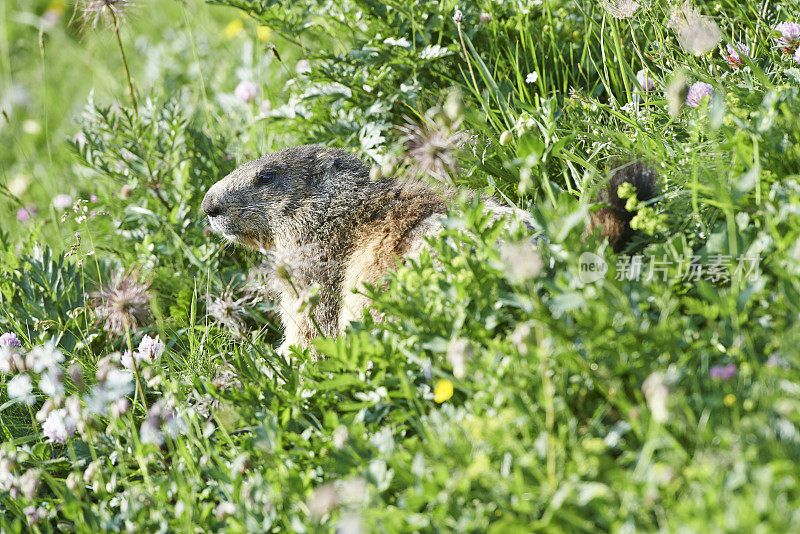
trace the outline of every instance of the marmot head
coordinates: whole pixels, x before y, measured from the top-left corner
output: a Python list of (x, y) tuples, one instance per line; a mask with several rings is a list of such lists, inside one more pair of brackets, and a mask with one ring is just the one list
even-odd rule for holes
[(346, 205), (348, 197), (357, 193), (369, 180), (369, 168), (356, 157), (342, 150), (313, 145), (307, 145), (284, 149), (242, 165), (210, 188), (202, 202), (202, 208), (209, 217), (212, 228), (228, 239), (258, 249), (266, 249), (276, 245), (286, 248), (305, 240), (327, 218), (338, 215), (339, 207)]

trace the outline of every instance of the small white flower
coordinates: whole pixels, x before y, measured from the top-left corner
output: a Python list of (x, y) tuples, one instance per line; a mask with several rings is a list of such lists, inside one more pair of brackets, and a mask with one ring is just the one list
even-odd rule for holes
[(164, 435), (160, 428), (160, 418), (157, 416), (150, 415), (142, 424), (140, 428), (140, 439), (142, 443), (147, 443), (154, 444), (157, 446), (161, 446), (164, 442)]
[(10, 491), (17, 483), (17, 478), (14, 472), (14, 459), (0, 455), (0, 491)]
[(63, 381), (63, 373), (59, 368), (49, 369), (48, 371), (41, 376), (39, 383), (39, 389), (51, 398), (56, 399), (63, 397), (65, 392)]
[(35, 469), (28, 469), (19, 479), (19, 488), (22, 493), (27, 499), (32, 500), (35, 498), (38, 491), (40, 472)]
[(42, 507), (36, 507), (32, 505), (23, 509), (23, 512), (27, 518), (28, 524), (31, 527), (37, 524), (40, 519), (47, 517), (47, 510)]
[(310, 71), (311, 69), (309, 60), (302, 59), (297, 62), (295, 66), (295, 72), (298, 74), (302, 74)]
[(122, 415), (126, 413), (130, 407), (130, 400), (126, 397), (121, 397), (112, 403), (110, 410), (113, 417), (118, 418)]
[(75, 433), (76, 427), (76, 423), (68, 413), (67, 409), (61, 408), (50, 413), (45, 421), (42, 425), (42, 430), (46, 438), (51, 442), (66, 443), (67, 439)]
[(215, 509), (215, 515), (218, 521), (224, 520), (228, 515), (233, 515), (236, 511), (236, 507), (234, 503), (227, 501), (218, 504)]
[(255, 99), (259, 92), (258, 86), (254, 83), (250, 81), (241, 81), (234, 90), (234, 95), (242, 102), (246, 104), (251, 102)]
[(539, 77), (538, 72), (534, 71), (535, 72), (528, 73), (526, 77), (526, 83), (528, 84), (532, 84), (537, 82)]
[(60, 210), (66, 209), (72, 206), (72, 197), (67, 194), (60, 194), (53, 198), (53, 207)]
[(7, 383), (7, 392), (9, 397), (29, 406), (34, 404), (35, 398), (32, 394), (33, 387), (31, 379), (28, 374), (23, 373), (16, 376)]
[(319, 519), (332, 510), (336, 506), (338, 499), (335, 487), (330, 482), (316, 487), (307, 505), (310, 513), (314, 518)]
[(149, 335), (145, 335), (139, 344), (138, 351), (141, 357), (151, 362), (153, 362), (159, 358), (163, 353), (165, 349), (165, 344), (159, 340), (159, 335), (152, 339)]
[(332, 435), (333, 439), (333, 444), (336, 449), (340, 449), (344, 447), (349, 437), (349, 433), (347, 427), (340, 425), (334, 430)]
[(14, 353), (13, 353), (11, 348), (7, 346), (0, 346), (0, 374), (10, 374), (14, 370), (13, 357)]
[(463, 14), (461, 10), (457, 9), (456, 9), (454, 14), (453, 17), (453, 21), (457, 24), (461, 24), (463, 20)]
[(134, 361), (138, 364), (142, 359), (142, 358), (139, 352), (135, 351), (131, 354), (131, 351), (126, 351), (120, 355), (120, 364), (126, 369), (132, 370), (134, 365)]
[(15, 333), (11, 332), (8, 332), (0, 335), (0, 347), (8, 347), (12, 349), (18, 349), (21, 347), (21, 343)]
[(132, 382), (132, 377), (129, 372), (117, 369), (113, 369), (107, 373), (106, 379), (104, 385), (109, 392), (114, 392), (116, 399), (129, 393)]
[(42, 373), (43, 371), (57, 368), (59, 363), (64, 361), (64, 357), (60, 350), (55, 345), (51, 340), (44, 344), (36, 347), (31, 350), (26, 357), (27, 366), (37, 373)]

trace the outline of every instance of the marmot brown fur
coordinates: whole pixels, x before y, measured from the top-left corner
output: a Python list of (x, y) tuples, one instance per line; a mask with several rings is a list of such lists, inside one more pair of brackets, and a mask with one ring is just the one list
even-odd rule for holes
[[(396, 266), (398, 258), (418, 256), (425, 247), (424, 237), (438, 234), (443, 229), (440, 220), (454, 191), (438, 192), (420, 182), (405, 182), (390, 178), (370, 180), (369, 167), (356, 157), (342, 150), (312, 145), (285, 149), (242, 165), (210, 188), (201, 204), (214, 229), (228, 239), (258, 250), (298, 256), (297, 262), (303, 264), (298, 280), (290, 280), (280, 288), (280, 312), (285, 330), (285, 341), (279, 350), (285, 353), (291, 345), (306, 347), (316, 335), (336, 336), (352, 321), (359, 319), (369, 300), (353, 290), (365, 283), (375, 284), (389, 270)], [(510, 216), (530, 221), (530, 216), (521, 210), (502, 206), (490, 198), (483, 198), (485, 208), (497, 217)], [(604, 234), (614, 240), (625, 231), (626, 221), (619, 222), (610, 211), (603, 224)], [(318, 301), (309, 315), (304, 302), (304, 290), (313, 285), (319, 288)]]

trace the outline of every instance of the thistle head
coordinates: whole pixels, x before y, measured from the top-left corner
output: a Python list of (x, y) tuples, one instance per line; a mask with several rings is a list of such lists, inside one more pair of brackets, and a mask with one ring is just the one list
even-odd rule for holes
[(95, 293), (94, 307), (98, 316), (104, 323), (104, 328), (110, 333), (123, 334), (129, 330), (135, 330), (141, 322), (149, 318), (149, 309), (150, 297), (148, 293), (149, 283), (140, 283), (138, 279), (138, 270), (126, 272), (118, 271), (112, 275), (108, 283)]
[(135, 3), (131, 0), (78, 0), (75, 5), (71, 22), (78, 22), (80, 32), (84, 33), (90, 29), (94, 30), (101, 23), (111, 30), (118, 30), (120, 25), (126, 18), (131, 8), (135, 7)]

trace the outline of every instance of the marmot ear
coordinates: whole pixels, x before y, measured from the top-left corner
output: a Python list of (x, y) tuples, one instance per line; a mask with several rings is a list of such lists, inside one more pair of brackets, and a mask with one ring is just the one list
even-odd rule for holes
[(322, 172), (320, 173), (322, 178), (324, 179), (329, 177), (338, 175), (343, 168), (343, 163), (340, 156), (335, 155), (329, 155), (322, 161), (320, 167)]

